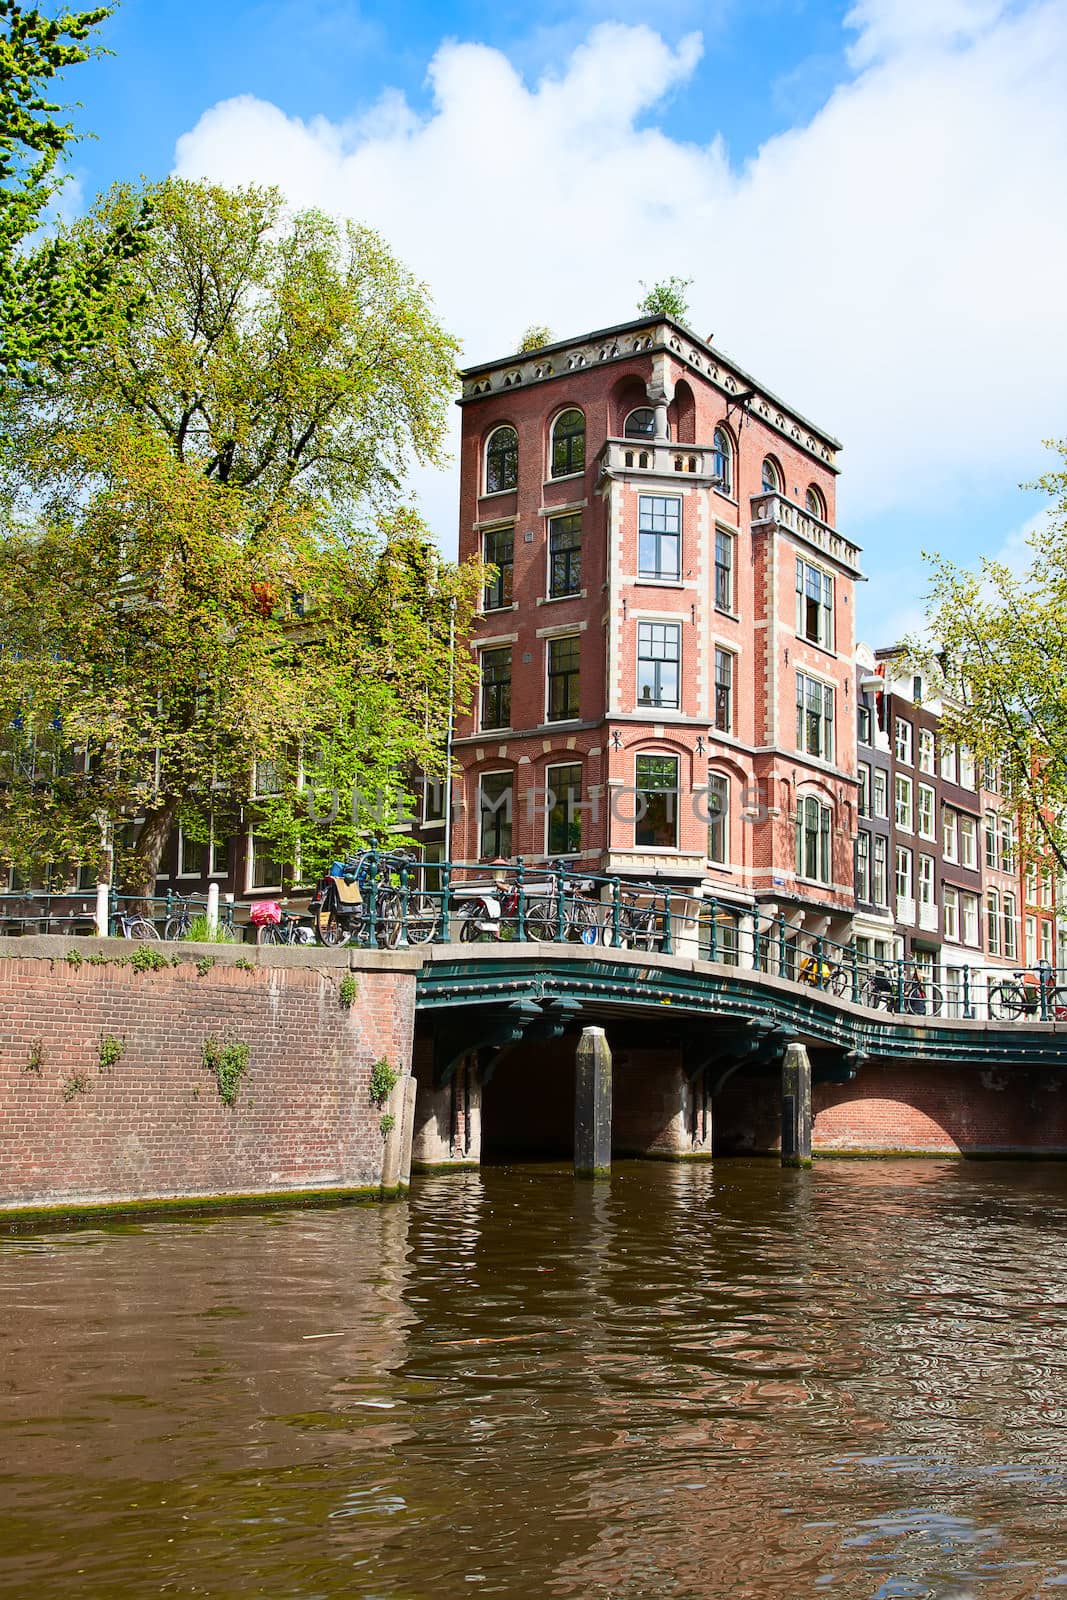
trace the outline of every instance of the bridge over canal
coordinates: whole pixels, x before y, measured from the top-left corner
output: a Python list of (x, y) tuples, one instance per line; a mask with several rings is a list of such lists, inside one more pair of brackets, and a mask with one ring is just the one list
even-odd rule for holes
[[(696, 1160), (716, 1154), (779, 1154), (810, 1135), (816, 1153), (1067, 1154), (1067, 1020), (988, 1021), (887, 1013), (766, 973), (676, 955), (575, 945), (503, 942), (489, 945), (442, 944), (420, 951), (414, 1069), (418, 1084), (414, 1154), (416, 1167), (448, 1167), (513, 1156), (569, 1158), (574, 1146), (577, 1047), (584, 1028), (602, 1028), (612, 1055), (613, 1102), (610, 1138), (613, 1154)], [(795, 1082), (796, 1044), (810, 1071), (811, 1124), (804, 1126), (805, 1084)]]

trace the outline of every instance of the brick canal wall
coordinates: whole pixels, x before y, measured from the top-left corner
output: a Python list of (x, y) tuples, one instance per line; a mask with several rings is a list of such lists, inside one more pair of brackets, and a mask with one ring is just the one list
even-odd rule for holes
[[(401, 1082), (386, 1109), (398, 1119), (395, 1131), (382, 1133), (383, 1108), (370, 1099), (371, 1066), (382, 1057), (405, 1076), (410, 1073), (417, 959), (369, 952), (185, 945), (155, 947), (168, 955), (181, 951), (179, 965), (141, 972), (128, 964), (135, 947), (126, 941), (0, 938), (0, 1209), (313, 1191), (377, 1191), (384, 1178), (395, 1183), (397, 1143), (404, 1134), (405, 1099)], [(248, 1060), (232, 1105), (221, 1098), (218, 1075), (205, 1062), (206, 1042), (247, 1044)], [(358, 991), (347, 1007), (341, 985), (350, 972)], [(82, 955), (81, 965), (68, 963), (68, 950)]]
[[(816, 1154), (918, 1153), (929, 1154), (1067, 1156), (1067, 1071), (1051, 1068), (990, 1067), (985, 1069), (908, 1062), (864, 1065), (853, 1082), (816, 1084), (813, 1090), (813, 1149)], [(747, 1080), (739, 1076), (726, 1085), (715, 1106), (715, 1148), (725, 1153), (772, 1152), (780, 1148), (781, 1086), (776, 1076)]]

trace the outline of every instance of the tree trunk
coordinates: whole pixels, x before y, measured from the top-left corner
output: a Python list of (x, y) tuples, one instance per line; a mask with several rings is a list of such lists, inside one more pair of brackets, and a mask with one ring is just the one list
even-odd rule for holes
[(151, 917), (153, 908), (151, 903), (161, 862), (175, 824), (179, 802), (179, 796), (166, 796), (158, 806), (146, 812), (143, 826), (136, 845), (133, 861), (123, 876), (122, 895), (136, 897), (123, 908), (131, 913)]

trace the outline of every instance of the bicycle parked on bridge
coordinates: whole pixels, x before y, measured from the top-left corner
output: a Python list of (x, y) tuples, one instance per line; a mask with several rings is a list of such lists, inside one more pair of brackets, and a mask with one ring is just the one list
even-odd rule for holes
[(301, 945), (314, 941), (313, 929), (306, 925), (299, 916), (285, 911), (276, 901), (263, 901), (253, 906), (250, 912), (249, 921), (256, 929), (256, 945)]
[(898, 974), (887, 968), (874, 968), (868, 974), (860, 990), (860, 1003), (872, 1009), (883, 1009), (890, 1012), (899, 1011), (916, 1015), (939, 1015), (945, 1002), (941, 986), (921, 974), (917, 967), (913, 967), (911, 973), (898, 980)]
[(989, 1018), (999, 1020), (1013, 1020), (1023, 1017), (1059, 1021), (1067, 1021), (1067, 988), (1056, 986), (1056, 973), (1048, 963), (1041, 962), (1036, 971), (1026, 970), (1014, 971), (1013, 980), (1005, 980), (990, 987), (988, 995)]

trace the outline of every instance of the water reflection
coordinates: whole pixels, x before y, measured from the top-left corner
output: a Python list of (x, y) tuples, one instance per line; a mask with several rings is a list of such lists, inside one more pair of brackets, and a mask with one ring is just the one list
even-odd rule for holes
[(1008, 1597), (1053, 1594), (1067, 1584), (1067, 1372), (1064, 1248), (1067, 1169), (1056, 1165), (830, 1162), (807, 1174), (740, 1162), (697, 1167), (620, 1166), (609, 1184), (575, 1184), (562, 1168), (491, 1170), (422, 1181), (407, 1206), (163, 1223), (0, 1240), (0, 1593), (305, 1597), (482, 1594), (625, 1597), (794, 1595)]

